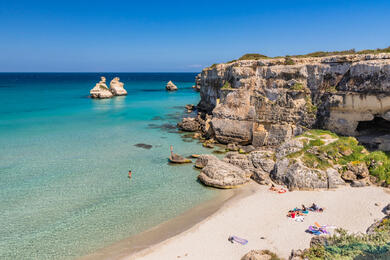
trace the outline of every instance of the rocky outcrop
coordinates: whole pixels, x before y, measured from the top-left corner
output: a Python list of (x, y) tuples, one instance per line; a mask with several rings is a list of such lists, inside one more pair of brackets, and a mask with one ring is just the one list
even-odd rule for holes
[(202, 168), (202, 170), (198, 177), (199, 180), (204, 184), (212, 187), (228, 189), (232, 188), (236, 188), (242, 185), (247, 183), (249, 181), (249, 177), (246, 172), (240, 168), (226, 162), (220, 160), (215, 157), (209, 156), (202, 156), (197, 160), (196, 164), (198, 168)]
[(372, 234), (376, 233), (379, 228), (380, 231), (382, 224), (383, 226), (384, 221), (388, 222), (389, 220), (390, 222), (390, 215), (388, 215), (383, 218), (373, 223), (366, 231), (367, 234)]
[(191, 132), (195, 132), (200, 130), (201, 129), (201, 125), (199, 121), (195, 118), (183, 118), (183, 120), (177, 124), (178, 128), (181, 130)]
[(242, 257), (241, 260), (276, 260), (280, 259), (276, 254), (268, 250), (251, 250)]
[(316, 135), (308, 132), (303, 136), (293, 138), (280, 145), (276, 150), (276, 160), (274, 168), (270, 175), (271, 179), (277, 183), (285, 185), (291, 190), (298, 189), (308, 190), (315, 189), (325, 189), (336, 188), (342, 185), (345, 185), (345, 181), (341, 177), (339, 171), (340, 166), (337, 163), (338, 158), (333, 158), (321, 151), (323, 150), (333, 155), (333, 150), (339, 150), (335, 145), (338, 139), (332, 136), (325, 134), (320, 134)]
[(315, 58), (290, 58), (291, 62), (287, 63), (285, 58), (281, 58), (254, 60), (241, 60), (225, 64), (219, 64), (203, 70), (196, 78), (196, 86), (200, 86), (200, 95), (201, 99), (198, 105), (199, 109), (212, 115), (211, 124), (217, 141), (224, 143), (252, 144), (256, 146), (268, 146), (277, 145), (287, 139), (301, 133), (303, 129), (315, 127), (328, 129), (339, 134), (356, 136), (365, 140), (377, 148), (390, 151), (390, 54), (356, 54)]
[(321, 189), (336, 188), (341, 185), (345, 185), (344, 181), (341, 179), (337, 170), (330, 168), (323, 170), (315, 169), (305, 166), (303, 162), (299, 160), (297, 160), (291, 163), (289, 159), (285, 158), (276, 163), (275, 171), (271, 174), (271, 178), (277, 183), (286, 185), (290, 190), (299, 189)]
[(169, 91), (174, 91), (178, 90), (177, 86), (171, 81), (169, 81), (166, 85), (166, 90)]
[(215, 160), (219, 160), (216, 156), (208, 154), (203, 154), (199, 156), (195, 163), (195, 167), (199, 169), (203, 169), (209, 162)]
[(114, 97), (113, 96), (113, 95), (106, 85), (106, 78), (102, 76), (100, 82), (97, 83), (94, 88), (90, 90), (90, 94), (91, 98), (97, 98), (101, 99)]
[(118, 96), (122, 96), (127, 95), (127, 91), (124, 88), (124, 84), (121, 82), (119, 77), (115, 77), (110, 83), (110, 91), (111, 91), (113, 95)]
[(390, 216), (390, 202), (389, 204), (385, 206), (382, 210), (382, 211), (385, 215)]

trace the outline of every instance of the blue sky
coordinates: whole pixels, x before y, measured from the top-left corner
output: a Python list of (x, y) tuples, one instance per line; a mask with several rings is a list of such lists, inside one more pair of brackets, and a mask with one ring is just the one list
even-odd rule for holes
[(0, 72), (28, 72), (33, 71), (54, 72), (87, 72), (91, 71), (106, 72), (163, 72), (200, 71), (202, 67), (236, 58), (245, 53), (260, 53), (270, 56), (301, 54), (321, 50), (331, 50), (381, 48), (390, 46), (390, 1), (377, 0), (373, 1), (319, 1), (260, 1), (184, 1), (75, 1), (34, 1), (0, 0)]

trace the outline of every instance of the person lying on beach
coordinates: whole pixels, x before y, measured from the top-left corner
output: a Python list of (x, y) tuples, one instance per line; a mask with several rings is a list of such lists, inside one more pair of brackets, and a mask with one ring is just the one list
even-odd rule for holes
[(273, 183), (270, 188), (271, 191), (277, 191), (277, 189)]
[(271, 191), (275, 191), (279, 193), (286, 193), (287, 191), (286, 189), (281, 187), (276, 187), (273, 183), (270, 188)]
[(313, 203), (311, 207), (310, 206), (309, 210), (316, 211), (319, 209), (317, 205), (314, 203)]
[(308, 210), (318, 212), (323, 212), (324, 210), (324, 208), (319, 208), (314, 202), (313, 205), (309, 208), (308, 209)]

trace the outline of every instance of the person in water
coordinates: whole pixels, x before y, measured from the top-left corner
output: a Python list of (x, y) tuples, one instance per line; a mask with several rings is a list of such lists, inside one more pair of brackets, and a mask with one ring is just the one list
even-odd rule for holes
[(129, 170), (128, 175), (129, 178), (133, 177), (132, 176), (132, 172), (133, 171)]

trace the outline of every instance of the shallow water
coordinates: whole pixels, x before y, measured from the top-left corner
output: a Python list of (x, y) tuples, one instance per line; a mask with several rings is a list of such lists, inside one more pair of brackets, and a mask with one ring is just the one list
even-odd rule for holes
[[(188, 103), (197, 104), (199, 95), (192, 90), (195, 74), (189, 73), (143, 74), (139, 73), (121, 74), (98, 73), (78, 74), (32, 74), (0, 74), (0, 255), (0, 259), (71, 259), (86, 254), (144, 230), (173, 217), (196, 205), (216, 196), (217, 191), (203, 187), (195, 180), (198, 172), (189, 165), (172, 166), (167, 163), (170, 144), (174, 145), (175, 152), (186, 155), (208, 151), (196, 142), (184, 142), (172, 127), (184, 111), (182, 107)], [(106, 76), (108, 81), (118, 75), (130, 95), (106, 100), (93, 100), (86, 97), (101, 75)], [(168, 79), (177, 84), (180, 90), (170, 94), (163, 89)], [(152, 145), (151, 149), (134, 146), (139, 143)], [(133, 177), (130, 181), (126, 175), (129, 169), (133, 169)]]

